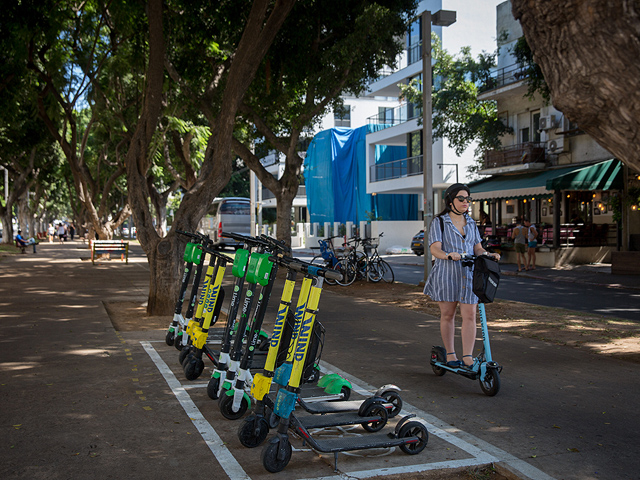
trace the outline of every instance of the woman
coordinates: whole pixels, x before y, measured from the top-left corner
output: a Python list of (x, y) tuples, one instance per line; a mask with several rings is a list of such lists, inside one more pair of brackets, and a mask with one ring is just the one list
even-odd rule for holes
[[(435, 263), (425, 286), (424, 292), (437, 302), (441, 313), (440, 326), (443, 344), (447, 352), (447, 365), (453, 367), (473, 365), (473, 353), (476, 336), (476, 306), (478, 299), (472, 290), (472, 268), (463, 267), (460, 261), (463, 254), (490, 255), (499, 261), (500, 255), (496, 253), (489, 253), (482, 247), (480, 235), (475, 222), (467, 212), (470, 203), (469, 188), (465, 185), (457, 183), (448, 188), (444, 196), (445, 208), (431, 223), (428, 241), (431, 253), (435, 258)], [(460, 311), (462, 318), (461, 334), (463, 351), (462, 362), (457, 357), (454, 346), (456, 305), (460, 303)]]

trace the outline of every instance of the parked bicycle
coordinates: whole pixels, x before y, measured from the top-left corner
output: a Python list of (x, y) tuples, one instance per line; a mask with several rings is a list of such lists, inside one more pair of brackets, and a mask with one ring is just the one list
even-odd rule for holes
[[(373, 282), (378, 282), (383, 280), (391, 284), (394, 280), (394, 275), (391, 266), (379, 256), (377, 249), (379, 245), (379, 238), (363, 238), (356, 236), (345, 242), (349, 253), (343, 258), (338, 260), (334, 268), (339, 270), (343, 274), (343, 279), (339, 284), (350, 285), (356, 280), (367, 280)], [(362, 247), (361, 251), (358, 247)]]
[[(383, 233), (381, 233), (379, 238), (368, 238), (363, 240), (363, 248), (365, 253), (368, 257), (368, 275), (369, 279), (375, 282), (382, 280), (388, 283), (394, 283), (394, 274), (390, 264), (380, 257), (378, 252), (379, 240), (383, 235)], [(369, 253), (373, 250), (372, 254)]]
[[(323, 268), (336, 270), (343, 274), (343, 280), (338, 281), (327, 278), (325, 280), (326, 283), (332, 285), (338, 284), (343, 286), (351, 284), (355, 278), (355, 273), (350, 271), (348, 275), (345, 269), (350, 268), (344, 261), (345, 257), (337, 254), (336, 250), (333, 243), (333, 239), (338, 238), (343, 238), (340, 236), (333, 236), (318, 241), (320, 248), (320, 254), (313, 257), (311, 263), (322, 267)], [(347, 278), (351, 279), (351, 281), (347, 283)]]

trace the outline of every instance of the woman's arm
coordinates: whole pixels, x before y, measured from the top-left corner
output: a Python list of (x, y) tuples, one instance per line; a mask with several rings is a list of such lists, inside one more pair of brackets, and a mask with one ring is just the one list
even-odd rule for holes
[(430, 245), (430, 251), (433, 256), (438, 259), (447, 260), (447, 259), (454, 260), (460, 260), (461, 256), (459, 252), (452, 252), (448, 254), (442, 250), (442, 242), (435, 242)]

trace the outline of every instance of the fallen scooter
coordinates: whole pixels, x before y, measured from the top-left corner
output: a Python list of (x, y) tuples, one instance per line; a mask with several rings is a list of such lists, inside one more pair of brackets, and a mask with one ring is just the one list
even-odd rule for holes
[[(488, 396), (495, 396), (500, 388), (500, 374), (503, 368), (497, 362), (493, 361), (489, 338), (485, 308), (485, 304), (492, 301), (499, 282), (499, 267), (496, 261), (485, 255), (480, 256), (464, 255), (461, 260), (463, 268), (474, 268), (473, 291), (481, 300), (478, 305), (481, 323), (483, 346), (482, 352), (474, 359), (474, 363), (470, 366), (448, 366), (446, 359), (446, 349), (441, 346), (433, 346), (430, 363), (435, 374), (442, 377), (448, 371), (473, 380), (479, 380), (482, 391)], [(487, 273), (486, 264), (491, 271)]]

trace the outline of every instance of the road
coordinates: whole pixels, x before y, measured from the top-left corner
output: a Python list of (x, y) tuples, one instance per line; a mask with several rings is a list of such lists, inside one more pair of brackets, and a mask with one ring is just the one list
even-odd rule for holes
[[(640, 290), (613, 288), (577, 283), (558, 282), (522, 276), (510, 275), (502, 275), (497, 298), (508, 300), (525, 302), (543, 306), (563, 308), (579, 311), (594, 313), (636, 321), (640, 320)], [(425, 258), (412, 255), (385, 255), (384, 257), (392, 266), (396, 281), (418, 285), (423, 279), (423, 268), (420, 263)], [(503, 270), (515, 272), (515, 267), (511, 265), (502, 265)]]

